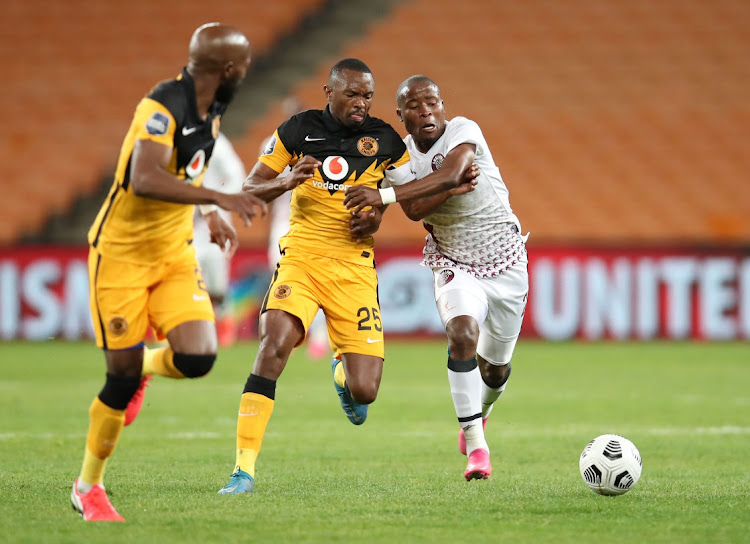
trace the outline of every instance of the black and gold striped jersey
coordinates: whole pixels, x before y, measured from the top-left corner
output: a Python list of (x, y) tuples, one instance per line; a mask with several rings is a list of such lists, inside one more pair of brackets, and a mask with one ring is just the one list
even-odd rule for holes
[(363, 125), (356, 129), (349, 128), (336, 121), (327, 106), (325, 110), (308, 110), (295, 115), (278, 127), (258, 160), (280, 174), (288, 165), (294, 166), (303, 156), (311, 156), (322, 163), (312, 178), (296, 187), (292, 192), (289, 233), (279, 241), (281, 248), (294, 247), (313, 253), (360, 264), (372, 264), (374, 243), (371, 236), (358, 243), (349, 233), (350, 212), (342, 205), (347, 186), (362, 185), (374, 188), (380, 187), (384, 177), (410, 175), (408, 152), (400, 136), (389, 124), (377, 118), (368, 117)]
[(193, 225), (192, 221), (194, 206), (167, 202), (136, 196), (130, 184), (130, 172), (133, 148), (137, 140), (150, 140), (170, 147), (172, 151), (168, 171), (187, 184), (200, 185), (219, 132), (221, 116), (227, 108), (227, 103), (216, 101), (211, 105), (207, 119), (202, 119), (198, 112), (194, 83), (186, 68), (177, 78), (159, 83), (139, 103), (122, 146), (111, 190), (88, 234), (88, 242), (101, 253), (126, 261), (148, 263), (178, 250), (192, 239)]

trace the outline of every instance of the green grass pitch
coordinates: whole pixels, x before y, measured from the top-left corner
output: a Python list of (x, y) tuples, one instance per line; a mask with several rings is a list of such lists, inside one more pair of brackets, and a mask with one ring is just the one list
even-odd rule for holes
[[(215, 542), (475, 543), (575, 542), (626, 543), (747, 542), (750, 536), (750, 347), (748, 343), (555, 343), (520, 341), (515, 355), (513, 376), (487, 427), (494, 471), (489, 481), (463, 481), (464, 458), (456, 450), (457, 425), (447, 384), (445, 342), (390, 340), (380, 394), (365, 425), (356, 428), (346, 420), (331, 382), (329, 361), (308, 362), (304, 349), (295, 351), (278, 385), (276, 404), (258, 463), (256, 492), (242, 497), (217, 495), (233, 468), (236, 415), (241, 391), (257, 347), (252, 342), (221, 351), (217, 366), (207, 378), (191, 382), (155, 378), (138, 421), (126, 429), (108, 467), (106, 482), (113, 503), (128, 522), (124, 524), (86, 524), (69, 508), (70, 487), (79, 470), (84, 447), (88, 405), (104, 381), (103, 355), (90, 343), (1, 343), (0, 410), (0, 542), (210, 543)], [(610, 431), (630, 438), (640, 450), (644, 464), (641, 480), (633, 490), (620, 497), (599, 497), (586, 488), (578, 472), (578, 455), (591, 438)]]

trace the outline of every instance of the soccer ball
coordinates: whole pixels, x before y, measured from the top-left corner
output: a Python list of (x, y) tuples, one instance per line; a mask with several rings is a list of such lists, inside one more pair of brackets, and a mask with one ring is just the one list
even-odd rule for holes
[(594, 492), (604, 495), (621, 495), (633, 488), (639, 480), (642, 469), (642, 463), (639, 451), (631, 441), (621, 436), (613, 434), (604, 434), (590, 441), (582, 451), (579, 462), (580, 473), (587, 486)]

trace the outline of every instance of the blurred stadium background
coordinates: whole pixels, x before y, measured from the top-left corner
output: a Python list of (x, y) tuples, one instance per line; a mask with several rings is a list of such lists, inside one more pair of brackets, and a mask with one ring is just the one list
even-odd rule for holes
[[(249, 169), (256, 160), (260, 144), (287, 115), (290, 101), (306, 109), (324, 106), (322, 90), (331, 64), (352, 55), (366, 61), (376, 77), (376, 95), (372, 113), (401, 129), (395, 114), (395, 87), (410, 74), (424, 73), (440, 84), (449, 116), (464, 115), (480, 123), (511, 193), (511, 204), (528, 232), (532, 289), (523, 335), (552, 339), (750, 338), (750, 104), (750, 3), (743, 0), (613, 0), (609, 2), (530, 0), (524, 2), (429, 0), (280, 0), (273, 2), (169, 0), (93, 1), (6, 0), (0, 22), (0, 62), (5, 75), (0, 110), (3, 119), (0, 236), (0, 337), (33, 339), (89, 337), (85, 234), (108, 188), (121, 143), (138, 100), (159, 80), (172, 78), (186, 62), (188, 39), (197, 25), (214, 20), (230, 23), (246, 32), (254, 49), (254, 65), (222, 124)], [(424, 231), (392, 206), (377, 237), (384, 323), (391, 334), (441, 334), (432, 300), (429, 272), (418, 266)], [(259, 221), (250, 228), (238, 228), (244, 248), (233, 264), (233, 298), (245, 338), (253, 335), (258, 303), (267, 284), (268, 221)]]

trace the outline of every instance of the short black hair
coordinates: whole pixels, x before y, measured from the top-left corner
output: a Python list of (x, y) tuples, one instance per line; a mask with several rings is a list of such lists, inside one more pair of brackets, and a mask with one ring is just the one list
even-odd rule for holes
[(338, 77), (342, 71), (347, 70), (368, 74), (372, 74), (372, 73), (368, 66), (361, 60), (354, 58), (346, 58), (338, 61), (331, 69), (329, 75), (329, 82)]
[(438, 85), (430, 78), (421, 74), (417, 74), (411, 76), (402, 82), (398, 87), (396, 96), (397, 102), (400, 108), (409, 87), (416, 83), (425, 83), (431, 86), (434, 86), (440, 97), (440, 90)]

